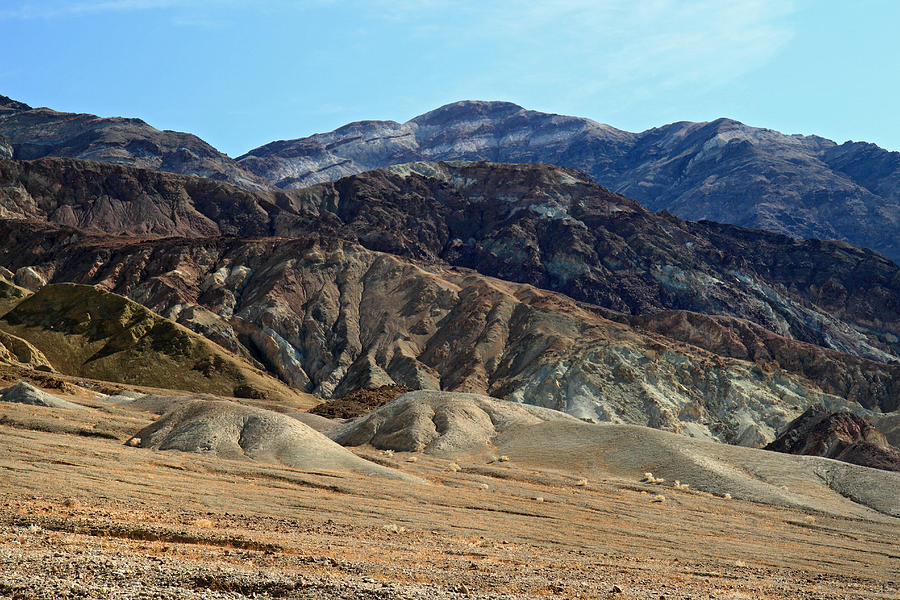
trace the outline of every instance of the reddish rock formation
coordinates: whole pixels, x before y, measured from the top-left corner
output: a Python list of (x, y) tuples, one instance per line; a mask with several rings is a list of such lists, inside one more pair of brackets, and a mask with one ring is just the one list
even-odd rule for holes
[(767, 445), (764, 449), (787, 453), (827, 457), (863, 466), (893, 471), (900, 471), (900, 450), (890, 445), (883, 434), (870, 423), (861, 417), (846, 411), (831, 412), (819, 404), (809, 408), (789, 425), (774, 441)]
[(406, 393), (411, 389), (400, 385), (387, 385), (372, 389), (363, 389), (357, 390), (340, 398), (328, 401), (310, 409), (310, 413), (330, 418), (344, 419), (353, 418), (364, 415)]

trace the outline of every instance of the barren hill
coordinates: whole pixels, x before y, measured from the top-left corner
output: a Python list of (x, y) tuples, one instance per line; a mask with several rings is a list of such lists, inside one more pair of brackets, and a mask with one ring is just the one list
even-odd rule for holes
[[(57, 370), (63, 373), (116, 382), (124, 382), (173, 389), (208, 392), (228, 396), (298, 400), (303, 396), (263, 371), (185, 328), (154, 314), (146, 308), (123, 297), (89, 286), (69, 284), (47, 285), (20, 303), (0, 320), (0, 330), (27, 341)], [(307, 399), (307, 406), (315, 405), (315, 400)]]

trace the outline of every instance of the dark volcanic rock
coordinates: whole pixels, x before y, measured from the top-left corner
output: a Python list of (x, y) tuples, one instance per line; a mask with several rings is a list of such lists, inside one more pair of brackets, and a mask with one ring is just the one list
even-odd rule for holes
[(774, 441), (767, 445), (764, 449), (787, 453), (827, 457), (864, 466), (893, 471), (900, 471), (900, 450), (890, 445), (883, 434), (863, 418), (846, 411), (832, 412), (821, 406), (812, 406), (790, 424)]
[(173, 235), (198, 236), (229, 234), (248, 236), (272, 234), (271, 222), (280, 212), (268, 202), (268, 197), (210, 179), (177, 175), (98, 162), (59, 158), (46, 158), (32, 161), (0, 160), (0, 216), (7, 218), (26, 218), (68, 225), (91, 231), (128, 235), (161, 237)]
[(200, 176), (229, 182), (250, 189), (264, 189), (268, 186), (266, 182), (240, 166), (235, 161), (192, 134), (156, 129), (139, 119), (103, 118), (88, 114), (62, 113), (46, 108), (34, 108), (0, 95), (0, 158), (12, 158), (26, 160), (51, 156), (76, 158), (120, 164), (149, 169)]
[[(335, 216), (343, 225), (333, 231), (373, 249), (476, 269), (485, 274), (563, 292), (571, 297), (628, 314), (645, 314), (671, 309), (730, 315), (753, 321), (778, 334), (883, 361), (892, 360), (900, 350), (900, 268), (877, 253), (843, 244), (814, 241), (800, 242), (781, 235), (711, 223), (688, 223), (671, 215), (651, 213), (632, 200), (602, 188), (575, 171), (547, 165), (502, 165), (494, 163), (416, 163), (370, 172), (293, 193), (290, 209), (332, 223)], [(852, 321), (854, 333), (838, 324), (839, 320)]]
[(402, 124), (390, 121), (355, 122), (332, 132), (264, 145), (237, 159), (243, 166), (283, 188), (302, 186), (414, 160), (484, 160), (527, 163), (544, 162), (575, 168), (607, 187), (627, 195), (652, 210), (666, 209), (683, 218), (703, 219), (765, 229), (799, 238), (839, 239), (871, 247), (896, 260), (900, 257), (900, 155), (869, 144), (838, 144), (816, 136), (787, 135), (725, 119), (704, 123), (679, 122), (639, 133), (630, 133), (586, 119), (529, 111), (510, 103), (466, 101), (447, 105)]

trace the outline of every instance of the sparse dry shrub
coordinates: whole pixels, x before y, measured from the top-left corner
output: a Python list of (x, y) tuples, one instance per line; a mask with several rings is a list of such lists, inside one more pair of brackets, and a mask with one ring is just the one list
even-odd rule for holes
[(666, 481), (664, 478), (658, 478), (654, 476), (651, 472), (646, 472), (641, 480), (642, 482), (656, 484), (660, 484)]
[(194, 521), (194, 526), (201, 528), (214, 528), (215, 524), (212, 520), (203, 518), (199, 518)]

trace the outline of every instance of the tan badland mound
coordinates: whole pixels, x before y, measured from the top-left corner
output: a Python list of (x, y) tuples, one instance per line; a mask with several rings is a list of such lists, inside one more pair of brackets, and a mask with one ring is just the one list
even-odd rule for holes
[(296, 419), (270, 411), (219, 400), (194, 400), (179, 406), (159, 420), (138, 432), (128, 444), (147, 448), (209, 454), (224, 458), (237, 459), (247, 458), (265, 462), (274, 462), (309, 471), (337, 471), (415, 481), (419, 479), (362, 459)]
[(249, 398), (291, 401), (298, 406), (311, 407), (319, 402), (315, 397), (297, 392), (248, 362), (182, 326), (161, 317), (140, 305), (118, 295), (90, 286), (71, 284), (53, 284), (46, 286), (20, 303), (0, 320), (0, 330), (26, 340), (41, 352), (56, 369), (65, 374), (123, 383)]
[(0, 331), (0, 363), (18, 367), (43, 370), (46, 371), (54, 371), (53, 367), (44, 354), (28, 341), (6, 332)]
[(518, 426), (530, 426), (548, 421), (580, 422), (576, 419), (559, 411), (501, 400), (476, 394), (421, 390), (407, 393), (364, 416), (332, 430), (328, 436), (344, 446), (371, 444), (377, 448), (401, 451), (419, 451), (439, 456), (449, 456), (464, 452), (475, 452), (487, 450), (496, 436), (510, 428)]

